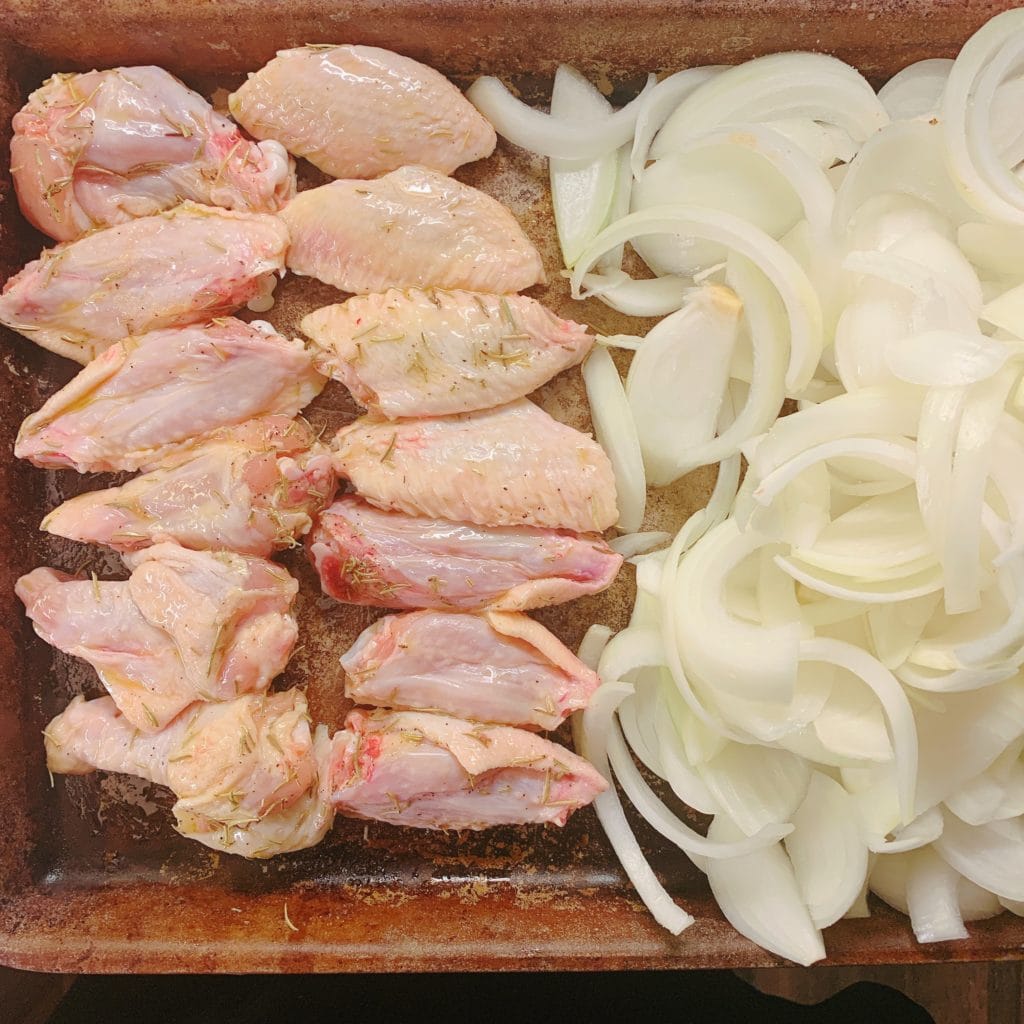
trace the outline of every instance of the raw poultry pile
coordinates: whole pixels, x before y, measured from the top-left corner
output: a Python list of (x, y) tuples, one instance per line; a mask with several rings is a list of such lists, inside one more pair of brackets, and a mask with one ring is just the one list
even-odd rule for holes
[[(309, 847), (321, 839), (337, 813), (426, 828), (481, 828), (500, 823), (563, 822), (608, 785), (587, 761), (539, 735), (587, 704), (598, 677), (525, 611), (601, 591), (614, 579), (622, 559), (600, 537), (618, 518), (611, 465), (594, 440), (554, 420), (524, 396), (586, 356), (594, 338), (519, 292), (545, 279), (540, 257), (508, 209), (446, 175), (494, 149), (493, 128), (443, 76), (405, 57), (362, 46), (310, 46), (282, 52), (229, 98), (236, 124), (159, 67), (138, 67), (53, 76), (14, 119), (12, 170), (23, 214), (59, 243), (8, 281), (0, 298), (0, 322), (84, 368), (23, 423), (14, 452), (42, 468), (138, 474), (118, 486), (82, 493), (49, 512), (41, 527), (56, 536), (115, 549), (131, 574), (126, 580), (85, 579), (42, 566), (20, 578), (16, 589), (39, 636), (93, 666), (109, 697), (74, 700), (44, 731), (49, 767), (54, 773), (130, 772), (172, 789), (177, 830), (214, 848), (255, 858)], [(360, 705), (333, 736), (311, 722), (302, 692), (270, 690), (297, 644), (296, 580), (272, 557), (303, 539), (326, 593), (339, 600), (407, 611), (375, 621), (342, 658), (348, 696)], [(276, 277), (288, 269), (355, 295), (304, 318), (310, 344), (232, 317), (242, 306), (267, 311)], [(368, 412), (325, 442), (299, 415), (329, 378), (341, 381)], [(337, 181), (296, 194), (294, 156), (306, 158)]]

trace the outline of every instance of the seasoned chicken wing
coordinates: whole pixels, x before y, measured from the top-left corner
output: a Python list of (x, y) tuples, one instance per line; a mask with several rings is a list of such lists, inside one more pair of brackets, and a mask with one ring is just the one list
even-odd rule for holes
[(450, 417), (392, 422), (365, 417), (339, 430), (334, 441), (336, 470), (351, 481), (357, 492), (378, 507), (489, 526), (527, 525), (586, 532), (602, 532), (618, 520), (615, 484), (610, 463), (603, 449), (589, 436), (558, 422), (533, 403), (523, 399), (499, 408)]
[(274, 215), (232, 212), (187, 202), (173, 210), (101, 230), (46, 251), (6, 283), (0, 298), (0, 322), (56, 353), (86, 364), (115, 341), (161, 328), (208, 322), (211, 318), (230, 313), (267, 290), (275, 271), (282, 269), (288, 241), (287, 227)]
[(136, 775), (172, 789), (178, 799), (173, 807), (178, 832), (216, 850), (259, 859), (303, 849), (318, 843), (333, 822), (334, 812), (327, 799), (327, 773), (319, 767), (327, 762), (330, 746), (325, 726), (312, 733), (303, 692), (291, 690), (262, 696), (244, 696), (219, 704), (195, 704), (158, 733), (141, 736), (108, 697), (89, 701), (77, 696), (44, 730), (48, 767), (54, 774), (87, 774), (96, 769)]
[(365, 630), (340, 660), (346, 674), (346, 695), (357, 704), (443, 712), (470, 720), (549, 730), (555, 728), (572, 712), (585, 708), (600, 679), (540, 623), (521, 613), (493, 612), (481, 615), (433, 611), (420, 611), (382, 617)]
[(525, 527), (483, 528), (467, 524), (381, 511), (350, 495), (342, 496), (321, 514), (307, 541), (307, 552), (319, 574), (324, 592), (344, 602), (393, 608), (525, 610), (555, 604), (606, 589), (614, 579), (623, 559), (598, 538), (584, 538), (566, 532)]
[(594, 342), (584, 326), (556, 316), (537, 301), (525, 296), (500, 296), (461, 291), (390, 290), (386, 293), (361, 296), (311, 312), (301, 321), (301, 328), (320, 348), (319, 368), (343, 382), (363, 406), (390, 418), (452, 414), (487, 408), (523, 397), (565, 369), (580, 363)]
[(448, 175), (461, 165), (490, 155), (497, 143), (494, 129), (447, 79), (435, 70), (409, 58), (376, 47), (355, 45), (316, 46), (284, 50), (250, 78), (228, 99), (231, 113), (255, 138), (280, 140), (291, 152), (336, 178), (372, 178), (407, 164), (421, 164)]
[(160, 67), (142, 66), (53, 76), (34, 92), (13, 121), (14, 134), (11, 144), (12, 174), (21, 209), (34, 226), (57, 240), (72, 240), (88, 231), (167, 210), (186, 200), (237, 210), (275, 213), (295, 192), (294, 164), (279, 141), (257, 143), (247, 140), (229, 119), (215, 112), (208, 102)]
[(120, 486), (81, 494), (63, 503), (44, 518), (41, 528), (55, 535), (125, 551), (137, 550), (169, 540), (194, 549), (226, 549), (265, 557), (276, 550), (296, 546), (296, 539), (309, 531), (313, 515), (331, 500), (336, 482), (327, 447), (313, 440), (311, 429), (301, 421), (274, 417), (229, 429), (193, 449), (185, 449), (164, 460), (166, 468), (152, 470)]
[(268, 327), (262, 330), (233, 318), (222, 318), (207, 324), (161, 330), (112, 344), (23, 423), (15, 444), (15, 455), (43, 467), (71, 467), (83, 473), (153, 468), (177, 446), (198, 444), (214, 431), (261, 416), (279, 415), (293, 417), (320, 392), (325, 380), (313, 367), (313, 358), (299, 340), (288, 341)]
[(479, 830), (502, 824), (551, 823), (562, 826), (574, 810), (591, 802), (608, 784), (587, 761), (564, 748), (525, 730), (497, 725), (484, 725), (446, 716), (413, 712), (353, 712), (347, 717), (345, 730), (335, 735), (329, 770), (331, 801), (342, 814), (420, 828)]
[(485, 193), (424, 167), (405, 166), (373, 181), (341, 180), (299, 193), (281, 212), (292, 238), (286, 265), (297, 274), (313, 276), (344, 291), (358, 293), (382, 292), (391, 287), (433, 287), (499, 293), (517, 292), (545, 280), (540, 257), (509, 210)]
[(189, 551), (173, 544), (161, 544), (126, 558), (133, 572), (128, 581), (100, 581), (74, 577), (49, 568), (39, 568), (17, 580), (16, 590), (37, 633), (49, 644), (91, 663), (125, 719), (143, 733), (160, 729), (196, 700), (223, 701), (248, 692), (264, 692), (285, 666), (298, 634), (291, 609), (299, 586), (284, 568), (264, 560), (221, 551), (216, 553)]

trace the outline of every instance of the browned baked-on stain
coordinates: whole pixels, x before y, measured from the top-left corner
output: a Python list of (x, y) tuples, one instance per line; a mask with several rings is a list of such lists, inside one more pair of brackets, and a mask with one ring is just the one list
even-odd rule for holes
[[(446, 834), (399, 829), (381, 823), (341, 820), (320, 847), (263, 863), (215, 853), (172, 832), (168, 796), (156, 787), (72, 777), (48, 781), (39, 731), (75, 692), (100, 693), (91, 669), (50, 649), (33, 635), (12, 592), (15, 577), (41, 563), (117, 575), (117, 558), (36, 531), (43, 513), (65, 497), (108, 480), (36, 470), (9, 457), (20, 420), (78, 368), (3, 330), (0, 364), (4, 400), (0, 407), (0, 551), (0, 921), (0, 963), (39, 970), (105, 972), (389, 971), (756, 967), (780, 962), (734, 932), (717, 910), (700, 873), (631, 812), (629, 816), (658, 874), (699, 920), (678, 939), (660, 929), (632, 894), (589, 808), (560, 829), (502, 828), (483, 833)], [(348, 0), (344, 3), (251, 0), (203, 0), (184, 7), (176, 0), (89, 5), (48, 0), (0, 0), (0, 274), (5, 278), (38, 252), (45, 241), (18, 216), (6, 168), (11, 114), (51, 71), (154, 62), (209, 94), (216, 85), (233, 86), (281, 47), (319, 41), (375, 43), (424, 60), (464, 80), (478, 73), (499, 73), (529, 96), (542, 97), (557, 62), (570, 61), (603, 82), (635, 87), (647, 71), (746, 59), (760, 53), (797, 48), (823, 49), (853, 62), (877, 81), (915, 59), (952, 55), (972, 31), (1008, 3), (949, 0), (866, 2), (706, 0), (473, 0)], [(544, 256), (550, 285), (531, 291), (559, 312), (608, 333), (645, 330), (596, 302), (573, 304), (561, 275), (543, 161), (501, 143), (493, 159), (461, 169), (457, 176), (508, 203)], [(282, 684), (306, 686), (315, 717), (336, 728), (345, 715), (339, 654), (380, 611), (340, 605), (322, 596), (301, 552), (284, 559), (300, 580), (300, 648)], [(919, 948), (905, 919), (878, 904), (870, 921), (842, 921), (826, 934), (831, 963), (873, 963), (1016, 958), (1024, 940), (1024, 925), (1010, 915), (970, 925), (969, 941)], [(622, 627), (633, 599), (632, 569), (608, 592), (538, 614), (572, 647), (592, 621)], [(280, 285), (270, 319), (283, 333), (294, 333), (304, 312), (342, 297), (332, 287), (291, 276)], [(709, 468), (652, 497), (647, 527), (669, 527), (704, 503), (715, 475)], [(585, 429), (589, 423), (578, 370), (542, 388), (535, 399), (566, 422)], [(358, 414), (345, 389), (332, 383), (307, 413), (314, 426), (331, 431)], [(324, 176), (304, 166), (303, 184), (320, 184)]]

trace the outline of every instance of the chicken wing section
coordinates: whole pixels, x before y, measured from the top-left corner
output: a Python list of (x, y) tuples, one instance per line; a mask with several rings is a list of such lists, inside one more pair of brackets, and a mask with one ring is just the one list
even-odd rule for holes
[(284, 568), (267, 561), (226, 552), (198, 552), (163, 543), (128, 558), (133, 573), (127, 582), (76, 578), (49, 568), (39, 568), (20, 578), (15, 588), (37, 633), (51, 645), (91, 663), (126, 721), (143, 733), (161, 729), (195, 700), (224, 701), (244, 693), (265, 691), (286, 664), (298, 634), (292, 607), (299, 586)]
[(329, 770), (331, 801), (340, 813), (419, 828), (479, 830), (502, 824), (550, 823), (562, 826), (574, 810), (591, 802), (608, 785), (598, 772), (586, 761), (566, 749), (525, 730), (493, 725), (489, 726), (440, 715), (411, 712), (351, 712), (343, 732), (336, 734)]
[(340, 661), (346, 673), (346, 695), (357, 704), (402, 709), (436, 711), (476, 721), (550, 730), (556, 728), (572, 712), (586, 707), (599, 682), (597, 675), (583, 664), (545, 626), (521, 613), (493, 612), (481, 615), (421, 611), (382, 617), (365, 630)]
[(13, 121), (14, 134), (11, 144), (12, 174), (22, 212), (39, 229), (57, 240), (68, 241), (92, 230), (172, 208), (186, 199), (229, 209), (275, 213), (295, 192), (294, 166), (283, 146), (275, 141), (256, 143), (247, 140), (229, 119), (215, 112), (208, 102), (160, 67), (140, 66), (53, 76), (34, 92)]
[(509, 210), (486, 194), (422, 166), (405, 166), (373, 181), (341, 180), (299, 193), (281, 212), (291, 236), (287, 264), (291, 270), (353, 293), (382, 292), (389, 288), (432, 287), (500, 293), (517, 292), (544, 280), (541, 258)]
[(185, 449), (166, 460), (166, 468), (152, 470), (117, 487), (84, 493), (63, 503), (42, 520), (41, 528), (56, 535), (83, 542), (106, 545), (120, 551), (135, 551), (166, 540), (194, 549), (226, 549), (264, 557), (291, 546), (312, 527), (312, 517), (331, 500), (336, 482), (327, 447), (315, 441), (304, 421), (270, 417), (229, 429), (193, 449)]
[(583, 532), (603, 532), (617, 521), (615, 478), (606, 453), (592, 438), (559, 422), (524, 398), (506, 406), (458, 416), (392, 422), (366, 417), (340, 429), (335, 439), (335, 466), (371, 504), (384, 508), (489, 526), (526, 525)]
[(45, 730), (47, 760), (51, 773), (84, 774), (97, 770), (133, 774), (170, 788), (178, 798), (173, 809), (179, 832), (214, 849), (260, 859), (316, 845), (330, 827), (335, 813), (327, 800), (326, 776), (321, 777), (320, 764), (326, 763), (330, 745), (323, 725), (313, 734), (303, 692), (294, 690), (262, 696), (245, 696), (220, 704), (196, 704), (156, 734), (142, 736), (109, 698), (87, 701), (78, 696)]
[(490, 528), (378, 510), (351, 495), (342, 496), (323, 512), (307, 540), (307, 552), (320, 577), (324, 592), (344, 602), (390, 608), (457, 610), (522, 610), (556, 604), (606, 589), (614, 579), (623, 559), (598, 538), (580, 537), (567, 532), (520, 527)]
[(580, 363), (594, 342), (583, 326), (558, 317), (532, 298), (457, 291), (392, 289), (385, 293), (354, 297), (343, 303), (320, 309), (306, 316), (300, 326), (320, 350), (318, 364), (322, 371), (342, 381), (362, 405), (389, 418), (441, 415), (474, 411), (522, 398), (563, 370)]
[(368, 45), (305, 46), (283, 51), (252, 76), (229, 98), (230, 113), (258, 139), (278, 139), (295, 155), (304, 157), (323, 171), (337, 178), (373, 178), (407, 164), (421, 164), (447, 175), (462, 164), (491, 155), (497, 141), (493, 128), (446, 78), (433, 69), (401, 55)]
[(284, 222), (274, 215), (228, 211), (186, 202), (170, 211), (101, 230), (48, 250), (7, 282), (0, 297), (0, 322), (47, 349), (85, 364), (117, 340), (162, 328), (208, 322), (211, 318), (230, 313), (265, 291), (273, 273), (283, 268), (288, 235)]
[(194, 445), (218, 429), (243, 423), (254, 417), (278, 415), (293, 417), (320, 392), (325, 379), (314, 369), (312, 357), (300, 341), (288, 341), (269, 328), (262, 331), (231, 317), (204, 324), (163, 330), (117, 342), (88, 364), (73, 380), (24, 421), (15, 444), (15, 455), (43, 467), (71, 467), (80, 472), (134, 470), (156, 466), (178, 445)]

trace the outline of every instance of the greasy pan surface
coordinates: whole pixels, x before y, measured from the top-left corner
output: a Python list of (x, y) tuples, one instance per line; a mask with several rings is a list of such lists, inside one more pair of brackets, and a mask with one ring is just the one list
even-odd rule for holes
[[(78, 367), (1, 330), (0, 481), (0, 962), (16, 967), (69, 972), (397, 971), (765, 966), (780, 962), (739, 936), (723, 921), (698, 871), (646, 828), (638, 831), (655, 867), (699, 922), (677, 939), (659, 929), (632, 895), (591, 811), (579, 812), (564, 829), (498, 829), (483, 834), (437, 835), (341, 819), (319, 848), (261, 863), (219, 855), (172, 832), (166, 798), (156, 789), (119, 776), (47, 779), (40, 729), (76, 692), (100, 693), (92, 669), (48, 648), (32, 632), (11, 589), (17, 576), (41, 564), (123, 576), (116, 557), (41, 535), (36, 528), (43, 513), (65, 497), (106, 482), (17, 465), (10, 453), (19, 422)], [(32, 0), (0, 0), (0, 273), (5, 279), (45, 244), (18, 216), (7, 171), (10, 116), (44, 77), (55, 71), (145, 63), (161, 64), (207, 94), (217, 85), (232, 86), (284, 46), (323, 41), (365, 42), (391, 47), (458, 77), (488, 71), (516, 79), (526, 92), (536, 89), (563, 59), (614, 82), (637, 82), (644, 71), (740, 60), (768, 51), (804, 48), (832, 51), (879, 81), (914, 59), (951, 55), (984, 20), (1009, 4), (955, 0), (844, 3), (570, 0), (301, 3), (245, 0), (89, 4)], [(510, 205), (544, 256), (551, 284), (533, 291), (557, 310), (607, 332), (636, 329), (599, 304), (572, 305), (561, 278), (543, 162), (501, 144), (495, 157), (458, 174)], [(869, 921), (844, 921), (826, 933), (831, 963), (867, 963), (1014, 958), (1024, 942), (1024, 923), (1009, 915), (972, 925), (966, 942), (918, 948), (906, 920), (876, 904)], [(301, 644), (283, 683), (307, 687), (314, 716), (335, 726), (344, 715), (338, 655), (377, 613), (324, 599), (302, 557), (287, 562), (303, 583), (299, 609)], [(626, 572), (612, 591), (540, 615), (572, 647), (594, 620), (621, 627), (629, 608), (633, 580)], [(290, 277), (268, 318), (286, 334), (305, 312), (338, 297), (332, 288)], [(668, 524), (703, 502), (713, 474), (696, 474), (651, 505), (648, 526)], [(578, 372), (544, 387), (537, 399), (556, 416), (584, 429), (588, 426)], [(330, 385), (309, 418), (333, 429), (356, 414), (343, 388)]]

